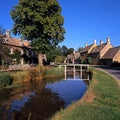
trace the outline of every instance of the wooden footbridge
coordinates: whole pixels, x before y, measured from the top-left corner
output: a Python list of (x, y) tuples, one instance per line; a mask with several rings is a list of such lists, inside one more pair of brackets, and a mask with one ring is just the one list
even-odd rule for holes
[(89, 74), (88, 73), (89, 69), (89, 65), (87, 64), (67, 64), (65, 65), (59, 65), (59, 67), (64, 67), (65, 76), (65, 80), (68, 79), (74, 79), (85, 80), (89, 80)]

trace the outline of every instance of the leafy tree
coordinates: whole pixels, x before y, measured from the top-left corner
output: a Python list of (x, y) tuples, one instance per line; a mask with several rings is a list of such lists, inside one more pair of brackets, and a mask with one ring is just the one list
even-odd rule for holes
[(48, 52), (47, 53), (47, 60), (50, 62), (54, 62), (57, 55), (58, 56), (62, 56), (62, 54), (60, 46), (56, 47), (55, 47)]
[(55, 58), (55, 62), (58, 63), (64, 63), (65, 58), (66, 57), (57, 55)]
[(67, 52), (67, 54), (70, 54), (74, 52), (74, 48), (69, 48)]
[(76, 50), (79, 52), (84, 48), (82, 47), (80, 47)]
[(64, 56), (66, 56), (68, 51), (68, 49), (64, 44), (61, 49), (63, 57)]
[(64, 35), (65, 31), (63, 27), (64, 19), (62, 15), (61, 14), (61, 8), (57, 0), (19, 0), (19, 2), (17, 6), (13, 6), (15, 7), (11, 10), (11, 15), (14, 22), (14, 26), (12, 30), (15, 35), (17, 35), (15, 34), (21, 35), (22, 38), (29, 40), (31, 40), (32, 44), (36, 49), (39, 53), (43, 53), (48, 52), (51, 48), (51, 46), (55, 47), (56, 46), (61, 42), (64, 40)]

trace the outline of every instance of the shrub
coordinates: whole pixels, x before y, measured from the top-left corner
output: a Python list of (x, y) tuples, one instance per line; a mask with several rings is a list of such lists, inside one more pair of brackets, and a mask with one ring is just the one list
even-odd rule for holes
[(19, 72), (11, 73), (11, 75), (13, 79), (13, 84), (18, 83), (20, 83), (28, 79), (29, 79), (28, 76), (28, 71), (21, 71)]
[(0, 73), (0, 86), (3, 87), (8, 86), (6, 85), (11, 85), (12, 83), (12, 78), (10, 74), (6, 73)]
[(46, 70), (45, 76), (52, 77), (60, 77), (64, 75), (64, 69), (59, 67), (51, 67), (50, 69)]

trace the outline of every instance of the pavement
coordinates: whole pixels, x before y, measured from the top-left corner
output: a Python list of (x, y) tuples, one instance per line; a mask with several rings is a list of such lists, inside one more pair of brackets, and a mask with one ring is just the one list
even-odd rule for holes
[(108, 73), (113, 77), (116, 79), (120, 86), (120, 70), (114, 68), (109, 66), (103, 66), (97, 65), (99, 66), (95, 65), (97, 66), (93, 66), (104, 71)]

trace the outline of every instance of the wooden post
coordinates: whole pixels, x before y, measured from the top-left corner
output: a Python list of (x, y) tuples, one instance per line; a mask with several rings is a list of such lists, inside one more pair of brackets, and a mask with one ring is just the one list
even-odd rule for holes
[[(87, 67), (87, 68), (89, 72), (89, 64)], [(89, 79), (89, 73), (88, 75), (88, 81)]]
[(75, 66), (74, 64), (73, 68), (74, 80), (75, 78)]
[(80, 71), (81, 79), (82, 81), (82, 64), (80, 68), (81, 68)]

